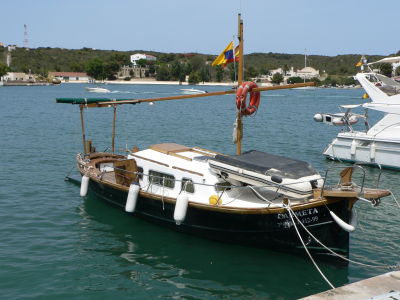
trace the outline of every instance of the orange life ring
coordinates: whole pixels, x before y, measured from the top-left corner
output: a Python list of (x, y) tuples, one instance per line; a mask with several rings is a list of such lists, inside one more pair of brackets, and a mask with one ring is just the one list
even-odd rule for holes
[[(241, 111), (239, 112), (243, 115), (250, 115), (257, 111), (260, 101), (260, 92), (252, 92), (253, 88), (257, 88), (257, 87), (256, 83), (252, 82), (244, 82), (238, 87), (236, 95), (236, 103), (237, 109)], [(250, 105), (246, 106), (246, 99), (248, 91), (250, 94), (250, 99), (249, 104)]]

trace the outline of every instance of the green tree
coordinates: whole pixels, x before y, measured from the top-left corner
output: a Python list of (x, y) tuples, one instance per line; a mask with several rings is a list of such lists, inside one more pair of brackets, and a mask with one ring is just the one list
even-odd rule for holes
[(247, 80), (252, 80), (250, 79), (258, 76), (258, 72), (255, 67), (251, 66), (249, 66), (249, 67), (245, 69), (245, 73), (244, 76), (246, 79)]
[(297, 77), (289, 77), (287, 81), (288, 84), (301, 83), (304, 81), (301, 77), (295, 76)]
[(320, 86), (321, 84), (321, 80), (319, 78), (315, 77), (314, 77), (310, 79), (310, 82), (314, 82), (316, 86)]
[(216, 80), (217, 82), (221, 82), (223, 78), (224, 71), (222, 67), (219, 64), (216, 68)]
[(196, 71), (200, 72), (200, 71), (203, 67), (205, 64), (205, 62), (202, 56), (198, 55), (197, 55), (190, 57), (190, 63), (192, 67), (192, 71)]
[(200, 72), (195, 71), (191, 71), (193, 72), (189, 75), (189, 80), (188, 78), (189, 84), (196, 84), (200, 82), (201, 81), (201, 77), (199, 73)]
[(104, 64), (103, 61), (98, 58), (92, 58), (87, 64), (86, 69), (86, 73), (97, 80), (104, 80), (105, 78)]
[(191, 63), (190, 62), (186, 64), (185, 67), (184, 71), (185, 75), (190, 75), (188, 74), (192, 73), (193, 68), (192, 67)]
[(0, 64), (0, 78), (5, 75), (10, 71), (10, 68), (7, 66), (1, 63)]
[(288, 65), (286, 64), (284, 64), (283, 69), (283, 70), (285, 77), (287, 73), (290, 69)]
[(161, 81), (166, 81), (170, 80), (170, 76), (171, 77), (169, 68), (165, 65), (162, 65), (157, 69), (156, 80)]
[(83, 64), (79, 62), (72, 62), (70, 65), (70, 70), (73, 72), (83, 72), (85, 71), (85, 67), (84, 64)]
[(283, 82), (284, 79), (282, 74), (280, 73), (274, 73), (271, 79), (271, 82), (277, 84), (281, 84), (279, 83)]
[(330, 86), (336, 86), (337, 84), (337, 80), (329, 76), (323, 81), (323, 84)]
[(136, 64), (141, 67), (145, 67), (147, 63), (147, 60), (145, 59), (140, 59), (136, 61)]
[(130, 63), (130, 59), (129, 55), (128, 55), (124, 53), (115, 53), (110, 57), (109, 61), (111, 61), (121, 66), (125, 65), (129, 65)]
[(356, 82), (353, 77), (354, 76), (348, 76), (341, 78), (341, 84), (349, 86), (351, 85), (355, 85), (356, 83)]
[(180, 80), (182, 78), (181, 73), (184, 73), (183, 67), (182, 66), (178, 60), (177, 60), (172, 64), (172, 68), (171, 73), (172, 79), (176, 80)]
[(209, 82), (210, 80), (210, 73), (207, 67), (205, 66), (204, 65), (201, 69), (200, 74), (200, 79), (203, 83), (205, 82)]
[(379, 68), (380, 68), (380, 73), (388, 77), (391, 77), (393, 69), (392, 65), (388, 63), (385, 63), (381, 64)]

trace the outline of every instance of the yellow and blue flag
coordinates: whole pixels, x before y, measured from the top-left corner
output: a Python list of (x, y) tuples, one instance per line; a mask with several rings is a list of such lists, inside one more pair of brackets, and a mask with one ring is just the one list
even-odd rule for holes
[(212, 66), (221, 65), (222, 63), (224, 68), (228, 63), (230, 63), (236, 61), (238, 61), (239, 57), (238, 58), (239, 52), (239, 47), (236, 47), (235, 49), (235, 53), (233, 50), (233, 42), (230, 42), (228, 45), (218, 57), (213, 61)]

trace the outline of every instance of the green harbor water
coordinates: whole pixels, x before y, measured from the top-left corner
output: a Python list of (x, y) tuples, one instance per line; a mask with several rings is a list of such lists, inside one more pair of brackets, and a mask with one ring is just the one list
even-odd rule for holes
[[(0, 87), (0, 155), (1, 159), (0, 190), (0, 299), (266, 299), (295, 299), (329, 289), (308, 258), (271, 251), (215, 242), (175, 232), (127, 215), (119, 209), (90, 197), (80, 198), (78, 186), (64, 180), (66, 175), (74, 172), (75, 154), (82, 151), (79, 112), (78, 106), (55, 103), (55, 97), (79, 97), (146, 98), (180, 94), (180, 86), (146, 85), (108, 85), (111, 94), (95, 94), (86, 92), (83, 84), (66, 84), (58, 86), (30, 87)], [(327, 161), (320, 153), (341, 128), (313, 122), (313, 114), (323, 112), (337, 112), (340, 104), (361, 104), (363, 91), (358, 89), (318, 89), (314, 90), (283, 90), (264, 93), (258, 113), (245, 119), (243, 150), (254, 149), (308, 161), (321, 172), (330, 167), (345, 164)], [(197, 146), (229, 154), (235, 154), (235, 147), (232, 143), (232, 126), (235, 116), (235, 101), (232, 95), (197, 100), (175, 101), (121, 106), (118, 110), (116, 149), (122, 150), (136, 146), (143, 148), (155, 143), (173, 142), (189, 146)], [(378, 208), (359, 201), (356, 205), (359, 227), (350, 235), (350, 259), (370, 264), (393, 265), (399, 264), (400, 225), (399, 210), (391, 197), (386, 197)], [(97, 150), (106, 150), (111, 144), (112, 108), (99, 109), (86, 110), (87, 137), (93, 140)], [(336, 287), (386, 272), (390, 269), (369, 268), (350, 263), (348, 267), (324, 263), (318, 263), (324, 274)], [(400, 172), (383, 170), (379, 186), (393, 190), (394, 195), (400, 198)], [(367, 184), (375, 186), (379, 169), (366, 168)], [(209, 91), (227, 89), (222, 87), (200, 87)], [(370, 111), (373, 120), (381, 116)]]

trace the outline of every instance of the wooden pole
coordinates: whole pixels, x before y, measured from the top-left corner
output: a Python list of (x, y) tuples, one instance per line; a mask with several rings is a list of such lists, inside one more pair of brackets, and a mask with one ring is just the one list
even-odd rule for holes
[(106, 102), (98, 102), (86, 105), (89, 107), (108, 107), (112, 105), (129, 104), (133, 104), (149, 102), (154, 102), (172, 100), (183, 100), (193, 98), (198, 98), (223, 95), (231, 94), (235, 94), (237, 92), (234, 90), (228, 90), (226, 91), (211, 92), (200, 94), (185, 95), (177, 96), (171, 96), (158, 98), (140, 99), (124, 100), (114, 101), (113, 102), (111, 98), (110, 101)]
[(313, 82), (307, 82), (305, 83), (300, 83), (283, 85), (275, 86), (260, 87), (252, 89), (253, 92), (258, 92), (271, 90), (288, 89), (303, 87), (311, 86), (315, 86), (315, 83)]
[[(241, 14), (238, 14), (238, 30), (239, 50), (239, 54), (238, 75), (238, 87), (242, 84), (243, 80), (243, 21), (241, 18)], [(239, 109), (236, 117), (237, 127), (237, 131), (236, 142), (237, 146), (236, 153), (238, 155), (242, 154), (241, 153), (243, 133), (243, 125), (241, 117), (241, 113)]]
[(112, 153), (116, 152), (115, 151), (115, 136), (116, 120), (116, 111), (117, 107), (115, 104), (113, 107), (114, 114), (113, 119), (112, 136)]
[[(194, 98), (198, 98), (214, 96), (222, 95), (235, 94), (237, 90), (226, 90), (228, 91), (211, 92), (203, 94), (186, 95), (165, 97), (159, 98), (139, 99), (123, 100), (113, 101), (111, 98), (110, 101), (104, 102), (99, 102), (91, 103), (84, 106), (88, 107), (109, 107), (113, 105), (130, 104), (136, 104), (140, 103), (153, 102), (173, 100), (182, 100)], [(253, 91), (264, 91), (282, 89), (288, 89), (300, 87), (312, 86), (316, 85), (312, 82), (308, 82), (304, 83), (300, 83), (284, 85), (277, 86), (261, 87), (253, 89)]]
[(243, 80), (243, 68), (244, 64), (243, 59), (243, 21), (241, 18), (241, 14), (238, 14), (238, 30), (239, 50), (239, 55), (238, 74), (238, 86), (240, 86), (242, 84)]
[(83, 145), (84, 155), (88, 154), (87, 153), (86, 144), (85, 132), (84, 119), (83, 108), (84, 110), (84, 105), (80, 105), (80, 115), (81, 121), (82, 135)]

